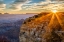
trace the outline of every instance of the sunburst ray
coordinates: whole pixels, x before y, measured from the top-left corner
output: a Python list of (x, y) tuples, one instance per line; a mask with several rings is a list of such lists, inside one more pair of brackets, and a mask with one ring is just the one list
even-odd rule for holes
[(49, 30), (49, 33), (52, 26), (54, 19), (54, 14), (53, 14), (49, 23), (46, 30), (48, 32)]
[(60, 24), (62, 28), (62, 30), (64, 30), (64, 26), (63, 22), (64, 22), (60, 17), (62, 16), (57, 14), (56, 15), (56, 16), (58, 20), (58, 21)]

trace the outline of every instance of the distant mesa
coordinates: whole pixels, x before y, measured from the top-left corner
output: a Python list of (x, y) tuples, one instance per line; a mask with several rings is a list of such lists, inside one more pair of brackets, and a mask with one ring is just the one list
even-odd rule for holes
[(25, 13), (28, 14), (39, 14), (37, 13)]
[(0, 13), (1, 14), (10, 14), (8, 13)]
[(0, 14), (2, 14), (1, 12)]
[(8, 13), (3, 13), (6, 14), (10, 14)]

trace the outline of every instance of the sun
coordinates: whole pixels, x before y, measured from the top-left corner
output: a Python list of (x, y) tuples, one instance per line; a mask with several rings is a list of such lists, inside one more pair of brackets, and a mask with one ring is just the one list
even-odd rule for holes
[(56, 10), (52, 10), (53, 13), (56, 13), (58, 11)]

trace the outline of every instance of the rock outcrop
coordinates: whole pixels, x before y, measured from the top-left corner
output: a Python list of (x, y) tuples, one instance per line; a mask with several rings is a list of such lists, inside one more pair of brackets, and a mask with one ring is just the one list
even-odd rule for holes
[[(22, 26), (21, 26), (21, 28), (20, 28), (20, 35), (19, 35), (20, 42), (63, 42), (64, 39), (63, 38), (64, 38), (64, 36), (62, 35), (62, 33), (58, 33), (57, 31), (62, 31), (62, 28), (58, 20), (57, 19), (56, 15), (53, 15), (53, 13), (40, 13), (41, 14), (35, 15), (36, 16), (30, 17), (25, 20)], [(51, 21), (52, 21), (52, 22)], [(63, 38), (62, 38), (63, 37)], [(62, 39), (63, 39), (63, 40)]]

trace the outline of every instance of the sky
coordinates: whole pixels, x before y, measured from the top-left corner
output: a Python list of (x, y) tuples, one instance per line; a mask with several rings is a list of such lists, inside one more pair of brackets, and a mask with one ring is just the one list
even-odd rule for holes
[(0, 0), (0, 13), (7, 13), (5, 12), (12, 14), (16, 14), (29, 13), (38, 13), (46, 11), (56, 10), (60, 11), (64, 11), (64, 0)]

